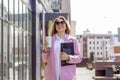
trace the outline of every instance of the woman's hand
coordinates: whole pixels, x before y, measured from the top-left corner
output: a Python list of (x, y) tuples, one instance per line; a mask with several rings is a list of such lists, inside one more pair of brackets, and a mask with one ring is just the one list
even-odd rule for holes
[(44, 48), (47, 48), (48, 47), (48, 43), (45, 39), (44, 44)]
[(44, 52), (48, 52), (48, 43), (45, 39), (44, 45), (43, 43), (44, 47), (43, 45), (44, 49), (43, 47)]
[(69, 55), (67, 53), (63, 52), (61, 52), (60, 57), (61, 60), (69, 60)]

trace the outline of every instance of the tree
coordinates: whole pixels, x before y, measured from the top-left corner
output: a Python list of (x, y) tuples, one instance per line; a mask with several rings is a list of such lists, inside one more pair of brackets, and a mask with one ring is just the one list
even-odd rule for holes
[(88, 62), (87, 64), (87, 68), (91, 70), (93, 69), (93, 65), (94, 57), (94, 52), (90, 52), (89, 64)]
[(92, 63), (94, 60), (94, 52), (90, 52), (90, 62)]

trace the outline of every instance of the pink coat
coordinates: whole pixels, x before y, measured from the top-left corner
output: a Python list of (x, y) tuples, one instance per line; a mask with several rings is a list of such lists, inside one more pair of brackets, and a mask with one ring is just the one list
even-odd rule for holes
[[(52, 38), (52, 49), (51, 47), (49, 53), (42, 53), (42, 58), (43, 62), (47, 62), (47, 65), (45, 69), (45, 79), (48, 80), (56, 80), (55, 65), (54, 67), (55, 63), (54, 54), (53, 50), (54, 52), (53, 47), (54, 43), (56, 39), (56, 38), (54, 35)], [(60, 75), (61, 75), (60, 79), (63, 80), (76, 80), (76, 65), (71, 65), (62, 67), (61, 66), (60, 73), (61, 71)], [(66, 39), (65, 37), (65, 42), (74, 42), (74, 55), (70, 56), (70, 61), (69, 59), (68, 63), (80, 63), (82, 60), (82, 56), (81, 58), (80, 52), (78, 48), (78, 44), (76, 39), (73, 37), (69, 35), (67, 35)]]

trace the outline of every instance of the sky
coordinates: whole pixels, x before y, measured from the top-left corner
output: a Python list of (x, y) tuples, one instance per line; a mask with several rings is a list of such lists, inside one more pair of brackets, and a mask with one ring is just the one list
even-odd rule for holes
[(112, 34), (118, 34), (118, 28), (120, 28), (120, 0), (71, 0), (71, 19), (74, 21), (76, 21), (76, 32), (77, 36), (79, 34), (83, 34), (83, 31), (86, 31), (88, 29), (91, 33), (100, 34), (106, 34), (109, 32), (107, 31), (112, 31)]

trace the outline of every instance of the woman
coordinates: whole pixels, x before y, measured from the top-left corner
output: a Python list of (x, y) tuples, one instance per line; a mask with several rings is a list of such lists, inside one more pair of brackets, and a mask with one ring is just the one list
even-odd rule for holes
[[(45, 76), (46, 80), (76, 80), (76, 67), (75, 63), (80, 63), (82, 60), (78, 47), (78, 45), (77, 41), (74, 37), (70, 36), (70, 26), (67, 22), (67, 20), (62, 16), (57, 17), (54, 21), (53, 24), (51, 31), (52, 41), (52, 46), (51, 48), (47, 48), (47, 43), (45, 42), (44, 46), (45, 46), (43, 50), (42, 56), (43, 62), (47, 63), (46, 64), (45, 72)], [(59, 51), (62, 49), (60, 49), (61, 43), (65, 43), (67, 42), (73, 42), (74, 44), (74, 55), (68, 55), (67, 53)], [(61, 60), (66, 60), (67, 63), (71, 63), (74, 65), (61, 66)]]

